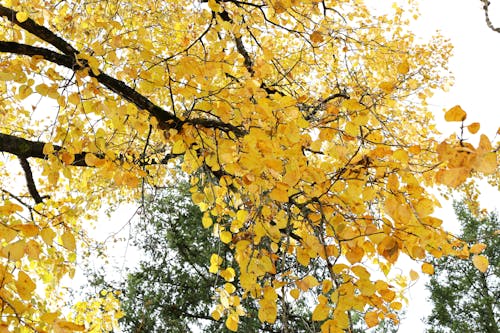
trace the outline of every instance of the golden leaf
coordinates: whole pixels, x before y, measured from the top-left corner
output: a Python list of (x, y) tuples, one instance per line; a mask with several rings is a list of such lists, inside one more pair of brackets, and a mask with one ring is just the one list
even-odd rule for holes
[(456, 121), (464, 121), (466, 118), (466, 113), (461, 107), (457, 105), (448, 110), (445, 114), (445, 120), (449, 122)]
[(318, 31), (315, 31), (311, 34), (310, 38), (312, 43), (317, 44), (318, 44), (324, 41), (322, 34)]
[(237, 331), (238, 329), (239, 316), (235, 313), (231, 313), (227, 318), (225, 324), (228, 329), (232, 331)]
[(321, 303), (317, 305), (313, 311), (312, 316), (312, 320), (315, 321), (322, 321), (328, 318), (329, 314), (331, 308), (326, 304), (321, 304)]
[(61, 236), (62, 244), (66, 249), (70, 251), (74, 251), (76, 248), (76, 243), (74, 235), (69, 231), (65, 231)]
[(467, 126), (468, 131), (472, 134), (474, 134), (478, 132), (480, 128), (480, 124), (477, 122), (475, 122)]
[(291, 296), (295, 299), (298, 299), (300, 295), (300, 290), (296, 288), (293, 289), (289, 291), (290, 295)]
[(21, 23), (25, 22), (29, 17), (28, 13), (24, 12), (17, 12), (15, 16), (16, 16), (17, 21), (19, 21)]
[(407, 60), (404, 60), (404, 61), (399, 64), (398, 64), (397, 68), (397, 72), (400, 74), (404, 75), (408, 73), (410, 68), (409, 64)]
[(220, 234), (220, 238), (223, 243), (227, 244), (231, 242), (232, 240), (232, 233), (228, 231), (222, 231)]
[(478, 254), (480, 253), (487, 247), (486, 244), (482, 243), (476, 243), (478, 244), (474, 244), (470, 249), (469, 252), (473, 254)]
[(23, 299), (27, 300), (31, 299), (31, 297), (36, 287), (36, 285), (33, 281), (25, 272), (21, 271), (19, 271), (18, 276), (18, 280), (15, 282), (16, 288), (19, 294)]
[(433, 275), (434, 273), (434, 268), (432, 264), (428, 263), (423, 263), (421, 267), (423, 273), (430, 275)]
[(489, 265), (489, 261), (487, 257), (483, 255), (474, 255), (472, 259), (472, 261), (474, 265), (477, 269), (483, 273), (485, 273), (487, 270)]
[(374, 326), (378, 325), (379, 321), (378, 315), (376, 312), (372, 311), (367, 311), (364, 317), (364, 318), (368, 328), (374, 327)]

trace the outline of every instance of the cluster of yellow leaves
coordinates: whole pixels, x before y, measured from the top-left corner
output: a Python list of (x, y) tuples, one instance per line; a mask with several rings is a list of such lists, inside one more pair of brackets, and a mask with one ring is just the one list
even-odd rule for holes
[[(498, 170), (498, 157), (497, 151), (493, 149), (490, 139), (482, 133), (477, 149), (471, 144), (461, 140), (457, 142), (454, 136), (450, 140), (444, 141), (437, 146), (438, 157), (441, 164), (440, 169), (436, 175), (436, 182), (454, 188), (464, 183), (470, 176), (472, 172), (488, 175), (495, 174)], [(464, 121), (466, 117), (466, 112), (462, 110), (458, 105), (446, 112), (445, 117), (446, 121)], [(479, 126), (476, 122), (468, 126), (469, 130), (472, 134), (477, 133)]]
[[(62, 276), (72, 272), (78, 233), (85, 216), (107, 202), (114, 204), (136, 197), (142, 180), (160, 187), (167, 182), (170, 165), (165, 157), (180, 156), (183, 171), (191, 175), (193, 200), (204, 213), (201, 223), (233, 248), (238, 268), (230, 267), (215, 253), (210, 260), (210, 273), (219, 274), (228, 283), (217, 291), (219, 303), (211, 315), (216, 319), (226, 316), (226, 326), (235, 332), (244, 313), (240, 297), (258, 298), (260, 321), (273, 324), (278, 318), (278, 300), (288, 293), (295, 299), (312, 294), (317, 301), (312, 319), (322, 322), (323, 332), (339, 332), (349, 327), (348, 311), (362, 312), (369, 328), (384, 318), (398, 321), (392, 312), (401, 309), (399, 286), (372, 277), (367, 268), (376, 265), (387, 277), (401, 254), (423, 261), (427, 254), (438, 256), (456, 253), (457, 241), (441, 228), (441, 221), (431, 215), (438, 204), (427, 188), (438, 183), (455, 189), (472, 175), (498, 174), (497, 152), (489, 138), (482, 134), (477, 148), (453, 136), (441, 143), (434, 141), (436, 130), (425, 102), (434, 89), (447, 85), (446, 63), (451, 47), (440, 37), (419, 46), (406, 28), (414, 8), (395, 8), (391, 15), (374, 16), (362, 1), (208, 1), (189, 5), (175, 0), (158, 2), (99, 1), (91, 3), (10, 0), (4, 5), (15, 9), (17, 22), (34, 22), (47, 26), (78, 49), (77, 64), (89, 66), (73, 75), (39, 57), (0, 56), (0, 132), (46, 143), (43, 149), (45, 159), (36, 164), (38, 191), (52, 196), (37, 208), (31, 221), (20, 222), (21, 209), (34, 210), (12, 202), (16, 196), (4, 189), (0, 228), (3, 283), (0, 292), (5, 325), (40, 325), (40, 330), (110, 330), (120, 315), (115, 298), (107, 295), (96, 303), (76, 305), (72, 322), (49, 310), (58, 299), (43, 303), (35, 291), (43, 285), (47, 293), (53, 292)], [(117, 97), (116, 92), (104, 88), (95, 77), (106, 72), (179, 119), (183, 125), (160, 121), (134, 103), (133, 96)], [(0, 21), (0, 39), (53, 48), (44, 41), (3, 17)], [(458, 105), (444, 114), (447, 121), (464, 121), (467, 115)], [(474, 248), (473, 263), (483, 272), (489, 263)], [(18, 174), (2, 165), (0, 177), (5, 185)], [(433, 274), (432, 264), (422, 263), (422, 273)], [(471, 134), (479, 132), (478, 122), (467, 126)], [(52, 108), (37, 104), (40, 98), (53, 104)], [(300, 266), (311, 272), (303, 277)], [(28, 190), (14, 191), (23, 197)], [(104, 306), (106, 316), (97, 310)], [(419, 274), (410, 272), (413, 281)]]

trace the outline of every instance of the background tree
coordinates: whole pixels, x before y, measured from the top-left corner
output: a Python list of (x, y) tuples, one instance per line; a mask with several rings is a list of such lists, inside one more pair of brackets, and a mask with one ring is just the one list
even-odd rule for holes
[[(462, 228), (461, 237), (467, 242), (474, 257), (471, 262), (467, 254), (461, 257), (444, 257), (432, 260), (436, 271), (427, 285), (431, 294), (430, 298), (434, 305), (432, 312), (427, 319), (428, 333), (459, 332), (479, 332), (498, 333), (500, 318), (500, 255), (500, 223), (497, 213), (480, 213), (479, 216), (471, 213), (466, 202), (462, 201), (454, 204), (455, 211)], [(489, 265), (486, 269), (481, 266), (481, 261), (477, 258), (487, 258)], [(475, 267), (474, 262), (479, 268)]]
[[(195, 326), (205, 332), (227, 332), (223, 322), (215, 320), (209, 315), (217, 305), (213, 297), (216, 288), (224, 288), (225, 280), (209, 272), (211, 253), (217, 253), (226, 260), (231, 261), (230, 245), (219, 243), (210, 230), (200, 228), (202, 213), (197, 206), (191, 202), (188, 182), (179, 182), (175, 188), (159, 189), (153, 192), (142, 201), (143, 211), (140, 218), (133, 223), (132, 242), (142, 254), (138, 267), (132, 267), (124, 281), (113, 281), (103, 272), (92, 274), (92, 287), (97, 290), (117, 289), (122, 291), (119, 297), (124, 315), (120, 322), (125, 332), (183, 332), (192, 331)], [(311, 318), (311, 313), (307, 304), (302, 301), (293, 301), (289, 296), (287, 300), (280, 299), (280, 305), (278, 319), (273, 325), (261, 323), (258, 319), (258, 304), (248, 297), (242, 301), (247, 314), (240, 319), (240, 332), (316, 332), (320, 328)], [(368, 332), (362, 315), (352, 312), (351, 332)], [(389, 319), (369, 332), (397, 332), (397, 327)], [(233, 285), (239, 283), (232, 280)]]
[[(120, 321), (125, 332), (189, 332), (196, 326), (204, 332), (227, 332), (223, 321), (217, 321), (209, 315), (218, 304), (213, 297), (216, 288), (229, 288), (223, 278), (209, 272), (210, 258), (213, 253), (217, 253), (226, 260), (231, 261), (230, 245), (218, 242), (210, 230), (200, 228), (202, 216), (200, 209), (191, 202), (188, 182), (180, 181), (175, 188), (157, 189), (142, 200), (143, 213), (133, 226), (132, 241), (142, 254), (138, 267), (132, 267), (125, 281), (113, 281), (106, 277), (106, 273), (94, 274), (92, 284), (96, 291), (112, 288), (122, 290), (120, 297), (124, 317)], [(284, 300), (280, 300), (280, 317), (274, 325), (261, 323), (257, 317), (257, 304), (253, 299), (246, 298), (242, 300), (247, 314), (241, 317), (240, 330), (244, 332), (283, 332), (283, 327), (287, 326), (288, 332), (316, 332), (318, 328), (310, 319), (310, 312), (304, 303), (287, 300), (285, 315), (283, 307)], [(231, 280), (233, 286), (237, 281)], [(232, 276), (237, 279), (238, 274)]]
[[(448, 87), (446, 64), (452, 47), (439, 35), (426, 43), (418, 43), (408, 27), (418, 9), (412, 1), (385, 14), (376, 14), (363, 1), (311, 0), (200, 0), (188, 5), (177, 0), (153, 1), (108, 0), (104, 1), (7, 0), (0, 7), (0, 150), (7, 157), (1, 165), (0, 326), (42, 331), (70, 329), (89, 330), (100, 320), (116, 319), (119, 311), (101, 316), (80, 306), (72, 311), (62, 310), (63, 298), (58, 282), (66, 275), (73, 276), (77, 245), (83, 243), (87, 221), (96, 220), (99, 207), (137, 200), (143, 186), (163, 187), (173, 183), (172, 168), (177, 162), (190, 177), (192, 201), (203, 211), (202, 227), (211, 228), (222, 244), (233, 244), (231, 257), (211, 254), (209, 271), (231, 282), (233, 270), (239, 274), (237, 289), (216, 289), (218, 304), (211, 317), (222, 318), (230, 331), (238, 329), (243, 294), (257, 300), (259, 321), (272, 325), (277, 321), (280, 300), (289, 296), (311, 302), (312, 318), (325, 332), (349, 330), (353, 311), (361, 313), (368, 327), (374, 327), (402, 307), (399, 290), (407, 285), (403, 277), (393, 282), (376, 278), (368, 269), (376, 264), (387, 276), (401, 254), (422, 262), (428, 253), (437, 256), (454, 253), (460, 241), (442, 229), (440, 220), (432, 215), (437, 202), (427, 188), (439, 184), (456, 189), (472, 176), (490, 176), (492, 182), (498, 181), (497, 148), (486, 135), (481, 135), (477, 147), (465, 141), (463, 128), (477, 134), (479, 124), (465, 124), (466, 112), (456, 105), (444, 114), (447, 121), (462, 122), (461, 132), (438, 143), (436, 128), (426, 102), (436, 89)], [(24, 177), (24, 187), (19, 187), (19, 176)]]

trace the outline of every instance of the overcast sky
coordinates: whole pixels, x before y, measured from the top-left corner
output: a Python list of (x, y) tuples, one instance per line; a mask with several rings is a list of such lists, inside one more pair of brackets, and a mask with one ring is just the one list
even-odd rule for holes
[[(454, 46), (454, 55), (450, 62), (450, 68), (455, 78), (455, 84), (448, 92), (436, 94), (430, 102), (432, 108), (443, 132), (451, 133), (458, 125), (454, 124), (446, 124), (442, 121), (443, 117), (442, 109), (448, 109), (458, 104), (468, 113), (466, 123), (481, 122), (481, 128), (480, 133), (485, 133), (492, 139), (500, 125), (500, 108), (499, 104), (500, 90), (500, 34), (489, 29), (486, 24), (481, 0), (420, 0), (421, 16), (414, 28), (415, 33), (423, 38), (429, 38), (436, 30), (440, 30), (441, 34), (449, 38)], [(427, 293), (424, 288), (424, 282), (422, 278), (408, 293), (410, 304), (399, 331), (415, 333), (424, 332), (424, 325), (420, 320), (430, 312), (431, 305), (426, 302)], [(480, 200), (481, 206), (489, 210), (499, 208), (500, 196), (498, 190), (485, 187)], [(449, 204), (445, 203), (445, 207), (438, 213), (449, 229), (457, 230), (458, 226), (456, 220), (450, 217), (454, 216)], [(490, 18), (495, 26), (500, 26), (500, 0), (490, 0)]]

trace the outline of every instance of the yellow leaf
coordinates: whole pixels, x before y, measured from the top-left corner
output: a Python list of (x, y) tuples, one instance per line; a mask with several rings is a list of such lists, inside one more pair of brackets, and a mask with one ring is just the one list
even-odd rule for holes
[(220, 276), (224, 278), (226, 282), (227, 281), (233, 281), (235, 276), (235, 271), (233, 268), (229, 267), (220, 272)]
[(478, 132), (480, 128), (480, 124), (477, 122), (475, 122), (467, 126), (468, 131), (472, 134), (474, 134)]
[(14, 229), (19, 231), (23, 233), (25, 237), (33, 237), (39, 234), (39, 229), (36, 225), (32, 224), (19, 224), (21, 225), (17, 225), (13, 226)]
[(360, 111), (366, 109), (366, 107), (361, 104), (357, 101), (353, 99), (347, 99), (349, 100), (344, 100), (342, 103), (342, 107), (343, 107), (349, 111)]
[(18, 280), (15, 282), (16, 288), (19, 294), (22, 299), (27, 300), (31, 299), (32, 294), (36, 287), (36, 285), (33, 281), (25, 272), (21, 271), (19, 271), (18, 276)]
[(306, 291), (319, 285), (319, 283), (317, 279), (313, 276), (309, 275), (300, 280), (296, 281), (296, 283), (297, 287), (303, 291)]
[(289, 291), (290, 295), (291, 296), (295, 299), (298, 299), (300, 295), (300, 290), (296, 288), (293, 289)]
[(26, 244), (25, 251), (29, 258), (29, 259), (36, 260), (38, 259), (41, 252), (41, 248), (39, 243), (33, 240), (29, 240)]
[(327, 293), (332, 289), (333, 285), (332, 281), (330, 280), (323, 280), (322, 285), (322, 291), (325, 295)]
[(390, 308), (395, 310), (398, 311), (402, 309), (402, 303), (400, 302), (394, 301), (396, 302), (391, 302), (390, 304)]
[(71, 165), (74, 161), (75, 159), (74, 154), (72, 154), (68, 152), (62, 152), (59, 157), (60, 157), (61, 161), (63, 161), (63, 163), (67, 165)]
[(52, 324), (58, 317), (58, 313), (56, 312), (48, 312), (46, 313), (45, 313), (40, 316), (40, 320), (45, 323)]
[(220, 234), (220, 238), (223, 243), (227, 244), (232, 241), (232, 236), (231, 232), (226, 231), (222, 231)]
[(181, 154), (185, 152), (187, 148), (187, 146), (184, 140), (180, 139), (175, 142), (172, 148), (172, 153), (175, 154)]
[(399, 64), (397, 68), (397, 72), (400, 74), (404, 75), (408, 73), (409, 71), (409, 65), (408, 61), (405, 60)]
[(65, 231), (61, 237), (62, 242), (64, 247), (68, 250), (70, 251), (74, 251), (76, 248), (76, 242), (74, 236), (71, 232), (67, 231)]
[(456, 121), (464, 121), (466, 118), (466, 113), (461, 107), (457, 105), (450, 109), (445, 113), (445, 120), (449, 122)]
[(32, 90), (30, 86), (26, 85), (21, 85), (18, 90), (18, 96), (20, 99), (24, 99), (31, 95), (33, 91)]
[(224, 289), (230, 294), (234, 293), (236, 289), (234, 285), (230, 283), (225, 283), (224, 285)]
[(14, 261), (20, 260), (24, 255), (25, 251), (25, 246), (26, 244), (24, 240), (19, 240), (17, 241), (9, 244), (1, 249), (1, 255), (4, 257)]
[(24, 12), (17, 12), (15, 16), (16, 16), (17, 21), (21, 23), (25, 22), (28, 18), (29, 17), (28, 13)]
[(223, 8), (218, 4), (216, 0), (209, 0), (208, 3), (209, 8), (213, 11), (217, 13), (219, 13), (223, 11)]
[(43, 84), (40, 84), (35, 87), (35, 91), (38, 93), (43, 96), (47, 96), (49, 93), (49, 88), (46, 84), (42, 83)]
[(258, 317), (261, 322), (275, 323), (277, 316), (277, 306), (275, 302), (272, 302), (265, 299), (263, 299), (259, 301), (259, 305), (260, 305), (258, 312)]
[(379, 321), (378, 315), (376, 312), (372, 311), (367, 311), (364, 317), (364, 318), (368, 328), (374, 327), (374, 326), (378, 325)]
[(421, 267), (423, 273), (430, 275), (434, 274), (434, 268), (432, 264), (428, 263), (423, 263)]
[(46, 143), (45, 145), (44, 143), (43, 150), (43, 154), (46, 155), (52, 154), (54, 152), (54, 148), (52, 144), (50, 143)]
[(352, 264), (354, 264), (360, 262), (364, 256), (365, 252), (364, 251), (361, 247), (356, 246), (354, 247), (349, 249), (346, 254), (346, 259)]
[(269, 197), (273, 200), (281, 202), (288, 202), (289, 198), (287, 191), (284, 190), (279, 188), (274, 188), (269, 195)]
[(440, 183), (447, 186), (454, 188), (462, 184), (467, 178), (470, 172), (470, 169), (466, 167), (459, 167), (455, 168), (439, 170), (436, 175), (436, 182)]
[(388, 82), (383, 82), (379, 84), (379, 88), (384, 92), (387, 93), (391, 93), (395, 88), (395, 86), (393, 82), (390, 82), (386, 81)]
[(56, 235), (56, 233), (50, 228), (44, 228), (40, 233), (43, 240), (48, 246), (52, 245), (53, 240)]
[(221, 313), (219, 311), (215, 310), (211, 313), (212, 318), (218, 321), (218, 319), (219, 321), (221, 317)]
[(489, 264), (488, 258), (486, 256), (482, 255), (474, 255), (472, 259), (474, 265), (477, 269), (483, 273), (485, 273), (488, 268)]
[(410, 270), (410, 279), (413, 281), (417, 280), (419, 278), (419, 274), (415, 271), (414, 270)]
[(55, 323), (55, 326), (63, 332), (79, 331), (83, 331), (85, 330), (85, 326), (84, 325), (80, 325), (75, 323), (63, 320), (60, 320)]
[(212, 273), (217, 273), (219, 269), (219, 266), (222, 264), (223, 260), (220, 256), (216, 254), (212, 254), (210, 260), (210, 265), (211, 263), (209, 270)]
[(205, 213), (202, 218), (202, 224), (204, 228), (209, 228), (213, 223), (212, 219), (209, 215)]
[(328, 318), (330, 310), (330, 308), (328, 305), (319, 303), (315, 308), (312, 314), (312, 320), (315, 321), (322, 321)]
[(312, 43), (314, 44), (318, 44), (324, 41), (323, 37), (321, 33), (317, 31), (315, 31), (311, 34), (310, 38)]
[(237, 331), (238, 329), (239, 316), (235, 313), (231, 313), (226, 320), (225, 324), (228, 329), (232, 331)]
[(474, 244), (470, 249), (469, 252), (473, 254), (478, 254), (482, 252), (487, 246), (483, 243), (476, 243), (478, 244)]

